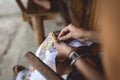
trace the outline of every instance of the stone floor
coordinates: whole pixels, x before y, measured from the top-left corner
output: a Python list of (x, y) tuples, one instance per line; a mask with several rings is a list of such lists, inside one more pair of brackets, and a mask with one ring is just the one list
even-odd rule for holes
[[(26, 52), (30, 51), (35, 52), (37, 48), (36, 47), (34, 38), (33, 33), (28, 23), (27, 22), (23, 22), (20, 10), (17, 5), (16, 6), (15, 0), (0, 0), (0, 6), (1, 4), (0, 11), (0, 80), (13, 80), (13, 74), (12, 69), (14, 65), (18, 64), (23, 65), (27, 67), (28, 67), (29, 64), (24, 56)], [(45, 31), (46, 35), (50, 32), (54, 30), (59, 30), (64, 26), (62, 25), (64, 24), (58, 25), (62, 27), (58, 27), (57, 23), (58, 24), (60, 24), (62, 20), (61, 20), (58, 15), (54, 20), (45, 21), (44, 23), (45, 27)]]
[(25, 63), (27, 63), (24, 57), (24, 55), (27, 51), (31, 50), (30, 51), (36, 52), (34, 51), (36, 50), (35, 43), (32, 31), (27, 23), (24, 23), (21, 18), (21, 16), (12, 16), (8, 17), (0, 18), (0, 80), (13, 80), (12, 77), (13, 79), (12, 67), (17, 64), (21, 64), (25, 66), (28, 65)]

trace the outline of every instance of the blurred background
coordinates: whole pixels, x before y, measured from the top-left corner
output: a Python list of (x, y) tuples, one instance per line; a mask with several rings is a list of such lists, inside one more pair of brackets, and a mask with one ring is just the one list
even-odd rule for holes
[[(35, 52), (37, 48), (35, 44), (34, 35), (33, 37), (33, 32), (28, 22), (24, 22), (22, 17), (21, 12), (15, 0), (0, 0), (0, 80), (13, 80), (13, 72), (12, 70), (13, 66), (18, 64), (21, 65), (28, 67), (29, 65), (29, 64), (24, 56), (26, 52), (31, 51), (35, 53)], [(62, 20), (59, 16), (59, 13), (54, 20), (48, 20), (44, 21), (45, 33), (46, 37), (48, 33), (55, 30), (60, 30), (60, 29), (65, 26), (62, 24)], [(26, 4), (27, 0), (23, 0), (24, 4)]]

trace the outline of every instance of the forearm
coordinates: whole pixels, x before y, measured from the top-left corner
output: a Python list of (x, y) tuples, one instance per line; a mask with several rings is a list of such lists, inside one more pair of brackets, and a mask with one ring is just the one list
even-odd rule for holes
[(100, 43), (100, 36), (98, 31), (93, 31), (83, 30), (81, 31), (81, 28), (79, 32), (82, 32), (79, 36), (80, 36), (78, 40), (82, 41), (80, 40), (82, 39), (84, 41), (91, 41), (96, 43)]
[(78, 70), (79, 71), (80, 71), (87, 80), (104, 80), (102, 75), (98, 72), (95, 66), (89, 59), (81, 57), (82, 58), (77, 59), (75, 63), (74, 64)]
[(100, 43), (100, 36), (98, 32), (96, 31), (88, 31), (85, 36), (88, 37), (88, 40), (98, 43)]

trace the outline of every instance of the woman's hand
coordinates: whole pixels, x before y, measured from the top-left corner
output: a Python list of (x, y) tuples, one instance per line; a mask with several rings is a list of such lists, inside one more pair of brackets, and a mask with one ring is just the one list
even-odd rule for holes
[(97, 31), (90, 31), (82, 29), (77, 27), (72, 24), (70, 24), (62, 30), (58, 36), (59, 40), (63, 40), (72, 39), (76, 39), (82, 42), (88, 41), (97, 42), (95, 43), (100, 43), (100, 39), (99, 36), (100, 38), (99, 31), (95, 32)]
[(74, 24), (70, 24), (62, 30), (58, 36), (59, 39), (61, 40), (74, 39), (82, 39), (80, 40), (84, 39), (84, 35), (88, 32), (84, 30), (73, 25)]
[(57, 60), (64, 61), (68, 59), (69, 57), (68, 53), (74, 48), (64, 43), (60, 43), (54, 42), (54, 46), (55, 46), (58, 52), (57, 56)]

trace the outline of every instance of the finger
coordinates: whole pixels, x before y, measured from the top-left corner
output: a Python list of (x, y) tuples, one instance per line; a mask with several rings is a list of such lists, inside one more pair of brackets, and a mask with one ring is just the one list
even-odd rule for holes
[(58, 43), (56, 42), (58, 41), (54, 41), (53, 44), (55, 47), (56, 47)]
[(56, 40), (53, 44), (56, 48), (60, 48), (62, 44), (59, 44)]
[(63, 28), (65, 29), (61, 29), (63, 30), (59, 33), (58, 38), (59, 38), (65, 35), (69, 30), (69, 28), (67, 27)]
[(71, 35), (73, 34), (70, 33), (66, 34), (66, 35), (59, 38), (59, 39), (64, 41), (65, 40), (69, 39), (73, 36)]
[(65, 35), (71, 31), (71, 28), (72, 24), (70, 24), (67, 26), (59, 33), (58, 38), (59, 38)]
[(84, 39), (77, 39), (81, 42), (86, 42), (86, 40)]

